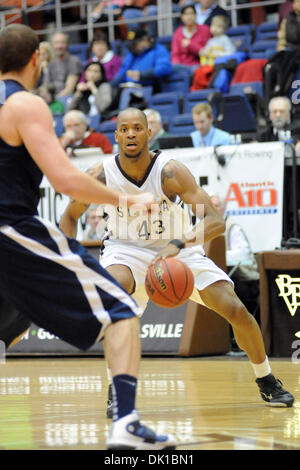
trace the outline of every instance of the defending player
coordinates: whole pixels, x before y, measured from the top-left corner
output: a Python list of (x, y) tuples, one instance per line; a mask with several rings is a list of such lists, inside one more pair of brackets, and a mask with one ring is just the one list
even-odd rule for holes
[(107, 187), (74, 167), (60, 145), (54, 132), (52, 115), (44, 101), (27, 91), (34, 87), (40, 72), (38, 37), (29, 27), (15, 24), (0, 31), (0, 83), (1, 87), (0, 120), (0, 294), (21, 313), (17, 313), (11, 309), (2, 313), (0, 324), (0, 339), (9, 347), (13, 338), (17, 338), (32, 322), (80, 349), (87, 349), (105, 335), (105, 355), (112, 372), (115, 393), (114, 400), (116, 417), (107, 440), (107, 447), (111, 449), (142, 449), (157, 450), (175, 447), (175, 440), (170, 435), (158, 435), (148, 428), (141, 425), (135, 407), (136, 386), (140, 355), (139, 318), (141, 310), (127, 293), (76, 240), (67, 239), (60, 230), (38, 217), (39, 188), (43, 172), (57, 191), (88, 203), (105, 203), (121, 206), (142, 205), (147, 212), (154, 199), (152, 195), (144, 193), (130, 196)]
[[(100, 262), (120, 283), (133, 297), (144, 311), (148, 300), (144, 285), (146, 271), (151, 262), (160, 257), (176, 256), (190, 267), (195, 277), (195, 287), (191, 299), (206, 306), (221, 315), (231, 324), (239, 347), (246, 352), (253, 367), (262, 398), (273, 406), (293, 406), (294, 397), (283, 389), (280, 382), (274, 378), (266, 354), (260, 329), (256, 321), (236, 295), (233, 288), (233, 284), (227, 275), (206, 257), (199, 240), (204, 243), (224, 233), (224, 221), (212, 204), (208, 195), (196, 183), (194, 178), (185, 166), (159, 151), (149, 152), (148, 143), (151, 133), (147, 126), (147, 119), (143, 112), (130, 108), (121, 112), (118, 117), (115, 138), (119, 145), (120, 153), (116, 156), (103, 159), (102, 163), (90, 170), (90, 174), (114, 190), (124, 191), (129, 194), (138, 194), (143, 191), (151, 191), (161, 208), (160, 217), (143, 217), (137, 212), (129, 210), (125, 212), (120, 208), (105, 207), (105, 211), (109, 214), (107, 230), (110, 237), (104, 243), (104, 248)], [(80, 216), (85, 212), (87, 205), (80, 202), (71, 201), (62, 217), (60, 226), (67, 235), (76, 236), (77, 222)], [(184, 219), (181, 202), (190, 206), (200, 221), (192, 231), (180, 221)], [(181, 237), (174, 236), (178, 225), (182, 225)]]

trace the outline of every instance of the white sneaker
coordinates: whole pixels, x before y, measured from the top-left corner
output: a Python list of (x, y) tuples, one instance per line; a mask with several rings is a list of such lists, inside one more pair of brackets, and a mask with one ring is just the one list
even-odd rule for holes
[(114, 422), (112, 424), (106, 444), (108, 449), (131, 450), (149, 450), (176, 449), (176, 442), (173, 436), (169, 435), (159, 435), (149, 428), (140, 423), (138, 413), (134, 410), (133, 412)]

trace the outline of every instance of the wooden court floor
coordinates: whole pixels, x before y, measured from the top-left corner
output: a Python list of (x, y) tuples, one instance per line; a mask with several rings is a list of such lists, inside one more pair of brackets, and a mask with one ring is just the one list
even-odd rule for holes
[[(208, 358), (142, 358), (137, 398), (137, 406), (144, 423), (161, 432), (168, 431), (177, 437), (179, 450), (300, 450), (300, 365), (288, 360), (271, 360), (273, 372), (295, 396), (294, 408), (287, 409), (270, 408), (261, 400), (251, 367), (246, 358), (225, 356)], [(0, 450), (104, 450), (106, 437), (110, 422), (105, 415), (107, 392), (106, 366), (103, 358), (19, 358), (13, 357), (0, 364)]]

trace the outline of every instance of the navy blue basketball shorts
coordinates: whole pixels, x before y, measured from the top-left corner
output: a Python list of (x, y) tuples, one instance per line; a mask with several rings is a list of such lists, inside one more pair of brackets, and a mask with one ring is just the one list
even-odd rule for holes
[[(104, 337), (105, 328), (116, 321), (142, 315), (142, 311), (127, 293), (80, 243), (75, 240), (66, 237), (61, 231), (51, 224), (37, 217), (27, 217), (12, 226), (0, 226), (0, 296), (20, 312), (22, 319), (26, 319), (74, 346), (80, 349), (85, 350)], [(18, 316), (12, 314), (12, 321), (18, 321)], [(8, 309), (8, 316), (13, 309)], [(1, 322), (0, 324), (0, 341), (1, 339)]]

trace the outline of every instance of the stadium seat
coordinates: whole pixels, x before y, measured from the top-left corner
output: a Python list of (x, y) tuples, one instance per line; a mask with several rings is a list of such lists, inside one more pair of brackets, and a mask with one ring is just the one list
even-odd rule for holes
[(100, 125), (101, 113), (100, 115), (99, 113), (92, 116), (88, 116), (89, 127), (95, 131), (98, 132), (100, 131)]
[(229, 92), (231, 94), (239, 94), (239, 93), (243, 94), (247, 93), (256, 92), (259, 96), (264, 97), (264, 87), (262, 82), (258, 81), (259, 82), (249, 82), (232, 84), (230, 87)]
[(180, 114), (176, 116), (175, 115), (171, 121), (170, 119), (168, 132), (173, 135), (189, 135), (190, 133), (191, 132), (195, 130), (195, 127), (193, 121), (192, 115), (191, 113), (188, 113), (184, 114)]
[(250, 58), (264, 58), (268, 59), (276, 52), (277, 42), (276, 40), (258, 40), (260, 41), (255, 41), (250, 47), (249, 54)]
[(252, 39), (251, 38), (250, 36), (240, 35), (242, 36), (234, 36), (230, 37), (237, 51), (243, 51), (248, 52), (249, 48), (250, 48)]
[(190, 82), (190, 75), (188, 72), (182, 71), (174, 71), (168, 76), (161, 80), (161, 91), (164, 92), (172, 92), (174, 91), (179, 92), (183, 95), (189, 92)]
[(124, 88), (121, 93), (119, 101), (119, 109), (120, 111), (126, 108), (130, 105), (131, 94), (133, 94), (137, 96), (138, 97), (142, 98), (148, 103), (150, 100), (153, 92), (153, 88), (151, 86), (147, 86), (145, 87), (132, 87)]
[(66, 112), (67, 110), (68, 104), (69, 104), (73, 96), (74, 95), (67, 95), (63, 96), (60, 96), (56, 98), (59, 101), (64, 105), (65, 109)]
[(84, 65), (88, 58), (87, 55), (89, 44), (87, 43), (80, 43), (78, 44), (70, 44), (69, 47), (69, 53), (78, 57)]
[[(131, 9), (126, 9), (122, 14), (123, 19), (126, 20), (134, 20), (142, 18), (145, 18), (143, 12), (140, 10), (136, 8), (129, 8)], [(126, 26), (129, 31), (132, 30), (136, 30), (143, 26), (143, 22), (134, 22), (126, 24)]]
[(157, 38), (157, 42), (158, 42), (163, 45), (170, 51), (171, 48), (172, 38), (174, 36), (170, 35), (164, 35), (166, 36), (161, 36)]
[(148, 104), (148, 107), (157, 110), (161, 115), (163, 119), (169, 121), (175, 115), (179, 114), (180, 112), (179, 97), (177, 92), (168, 92), (164, 93), (159, 93), (152, 96)]
[(63, 119), (63, 115), (53, 115), (53, 124), (55, 132), (58, 138), (62, 135), (64, 130)]
[(248, 25), (244, 25), (232, 26), (227, 29), (226, 34), (230, 36), (231, 37), (237, 35), (237, 36), (246, 35), (252, 35), (255, 29), (255, 26), (252, 24), (246, 24)]
[(115, 135), (116, 125), (116, 121), (103, 121), (99, 126), (98, 131), (105, 135), (110, 141), (114, 146), (115, 142)]
[(210, 94), (215, 92), (216, 90), (213, 88), (205, 88), (207, 89), (193, 91), (184, 96), (183, 109), (183, 113), (190, 113), (193, 107), (197, 104), (201, 102), (207, 102), (210, 95)]
[(232, 27), (228, 28), (227, 33), (227, 34), (230, 38), (234, 44), (238, 52), (239, 51), (245, 51), (247, 52), (252, 42), (253, 36), (254, 26), (252, 25), (239, 25), (241, 26)]
[(267, 40), (277, 40), (278, 23), (262, 23), (256, 27), (255, 34), (255, 39), (256, 41)]
[(217, 119), (220, 127), (226, 131), (233, 134), (256, 132), (256, 122), (254, 113), (246, 96), (239, 94), (234, 95), (232, 94), (222, 95), (220, 93), (216, 94), (217, 98), (212, 101), (213, 108), (216, 110), (217, 116), (222, 107), (222, 120)]

